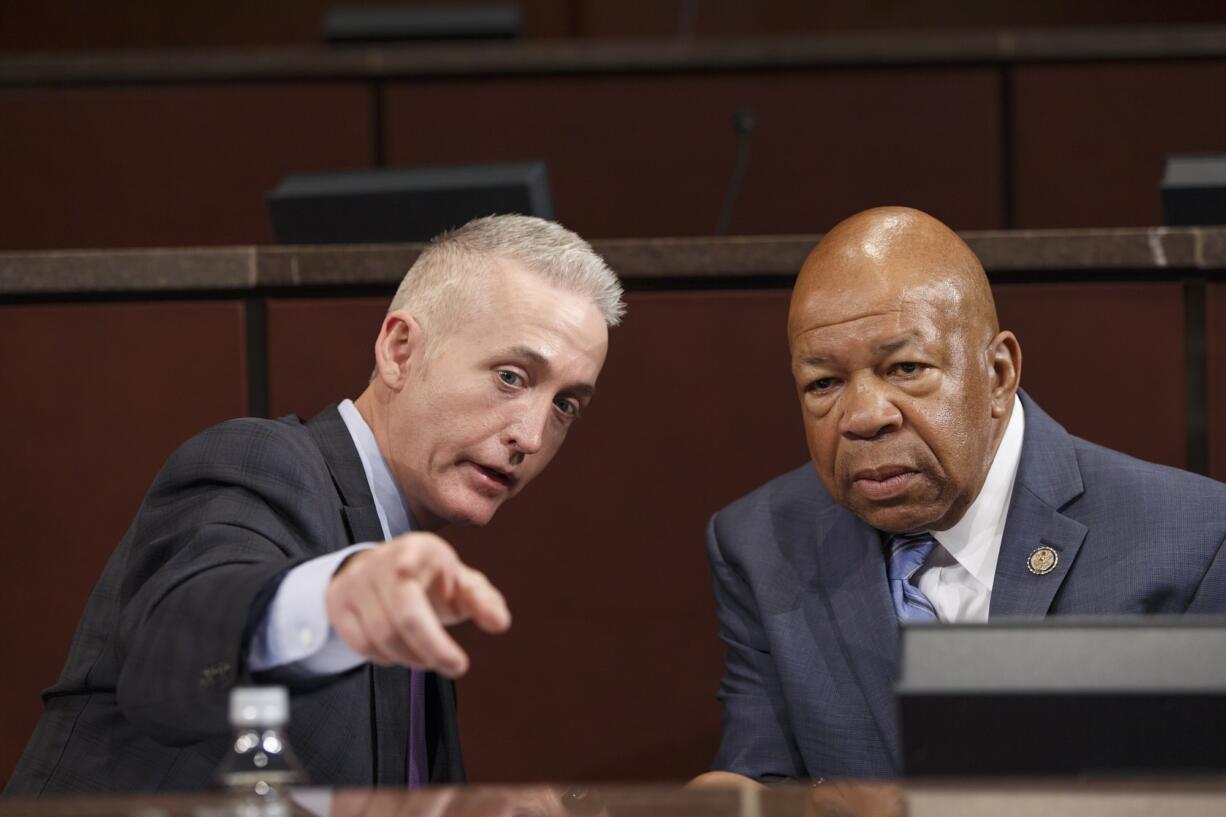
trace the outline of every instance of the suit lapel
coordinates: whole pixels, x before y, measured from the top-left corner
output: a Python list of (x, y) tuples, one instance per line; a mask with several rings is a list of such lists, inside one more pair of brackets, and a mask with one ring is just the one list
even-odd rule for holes
[(340, 512), (352, 543), (367, 541), (382, 541), (384, 536), (361, 460), (348, 429), (335, 406), (330, 406), (306, 424), (323, 455), (333, 482), (342, 501)]
[[(323, 455), (342, 503), (339, 511), (351, 543), (384, 541), (384, 532), (376, 510), (362, 463), (352, 438), (336, 407), (326, 409), (307, 424)], [(407, 670), (396, 667), (378, 667), (368, 664), (366, 668), (370, 683), (370, 716), (374, 731), (374, 784), (404, 784), (407, 779), (407, 751), (409, 687)]]
[(815, 538), (814, 550), (818, 569), (809, 584), (813, 588), (805, 603), (810, 620), (830, 619), (834, 622), (841, 651), (867, 702), (883, 744), (888, 747), (895, 769), (901, 769), (897, 755), (897, 720), (894, 691), (898, 665), (898, 624), (889, 594), (880, 534), (848, 511), (833, 504), (817, 520)]
[[(1024, 393), (1020, 393), (1025, 415), (1024, 441), (996, 569), (990, 607), (990, 617), (1011, 616), (1042, 616), (1047, 614), (1075, 559), (1087, 532), (1085, 525), (1062, 514), (1060, 510), (1083, 493), (1083, 484), (1072, 443), (1066, 431), (1047, 415)], [(1049, 547), (1057, 554), (1057, 562), (1050, 572), (1038, 575), (1029, 568), (1033, 552), (1040, 547)]]
[(339, 511), (351, 544), (383, 541), (384, 534), (361, 460), (349, 431), (335, 406), (330, 406), (310, 421), (307, 425), (322, 453), (342, 503)]
[(372, 504), (368, 506), (341, 506), (340, 511), (351, 544), (366, 542), (379, 542), (385, 538), (376, 507)]

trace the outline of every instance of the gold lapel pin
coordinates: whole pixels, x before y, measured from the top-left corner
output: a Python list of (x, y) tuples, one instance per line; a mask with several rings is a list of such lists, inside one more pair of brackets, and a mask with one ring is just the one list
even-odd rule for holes
[(1032, 551), (1028, 558), (1027, 567), (1031, 573), (1037, 575), (1045, 575), (1051, 572), (1058, 564), (1058, 554), (1052, 547), (1042, 546)]

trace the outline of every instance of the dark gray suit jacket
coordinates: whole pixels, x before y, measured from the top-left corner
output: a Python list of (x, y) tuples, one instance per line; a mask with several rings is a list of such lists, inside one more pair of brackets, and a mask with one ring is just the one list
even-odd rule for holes
[[(295, 416), (276, 420), (241, 419), (223, 423), (189, 440), (171, 456), (149, 490), (128, 533), (112, 555), (87, 604), (59, 681), (43, 693), (44, 712), (4, 794), (144, 791), (207, 788), (229, 744), (228, 693), (233, 685), (252, 682), (244, 664), (250, 626), (260, 619), (281, 577), (293, 565), (360, 541), (382, 541), (383, 534), (357, 451), (339, 414), (333, 406), (304, 426)], [(405, 784), (407, 770), (408, 672), (367, 666), (292, 689), (290, 739), (312, 782), (323, 785)], [(431, 674), (427, 684), (427, 728), (431, 782), (463, 782), (452, 682)]]
[[(727, 666), (718, 695), (725, 706), (721, 746), (713, 767), (756, 777), (898, 776), (901, 768), (893, 686), (896, 680), (899, 630), (888, 591), (881, 535), (832, 499), (809, 464), (774, 480), (715, 515), (706, 535)], [(1026, 430), (993, 586), (990, 617), (1077, 614), (1226, 612), (1226, 485), (1185, 472), (1146, 463), (1073, 437), (1023, 394)], [(1029, 554), (1042, 544), (1058, 551), (1059, 563), (1050, 575), (1033, 575), (1026, 567)]]

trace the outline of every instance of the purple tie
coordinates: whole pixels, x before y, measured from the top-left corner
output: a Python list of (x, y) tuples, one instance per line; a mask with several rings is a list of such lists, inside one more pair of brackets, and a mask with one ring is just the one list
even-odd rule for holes
[(428, 784), (428, 763), (425, 728), (425, 671), (410, 670), (410, 688), (408, 762), (408, 786), (414, 788)]

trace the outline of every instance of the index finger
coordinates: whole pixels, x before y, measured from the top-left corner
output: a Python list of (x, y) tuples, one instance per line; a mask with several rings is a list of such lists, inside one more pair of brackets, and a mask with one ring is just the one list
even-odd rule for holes
[(504, 633), (511, 625), (511, 616), (505, 598), (482, 572), (464, 566), (456, 578), (456, 584), (453, 590), (451, 605), (459, 614), (459, 618), (469, 617), (483, 630), (492, 633)]

